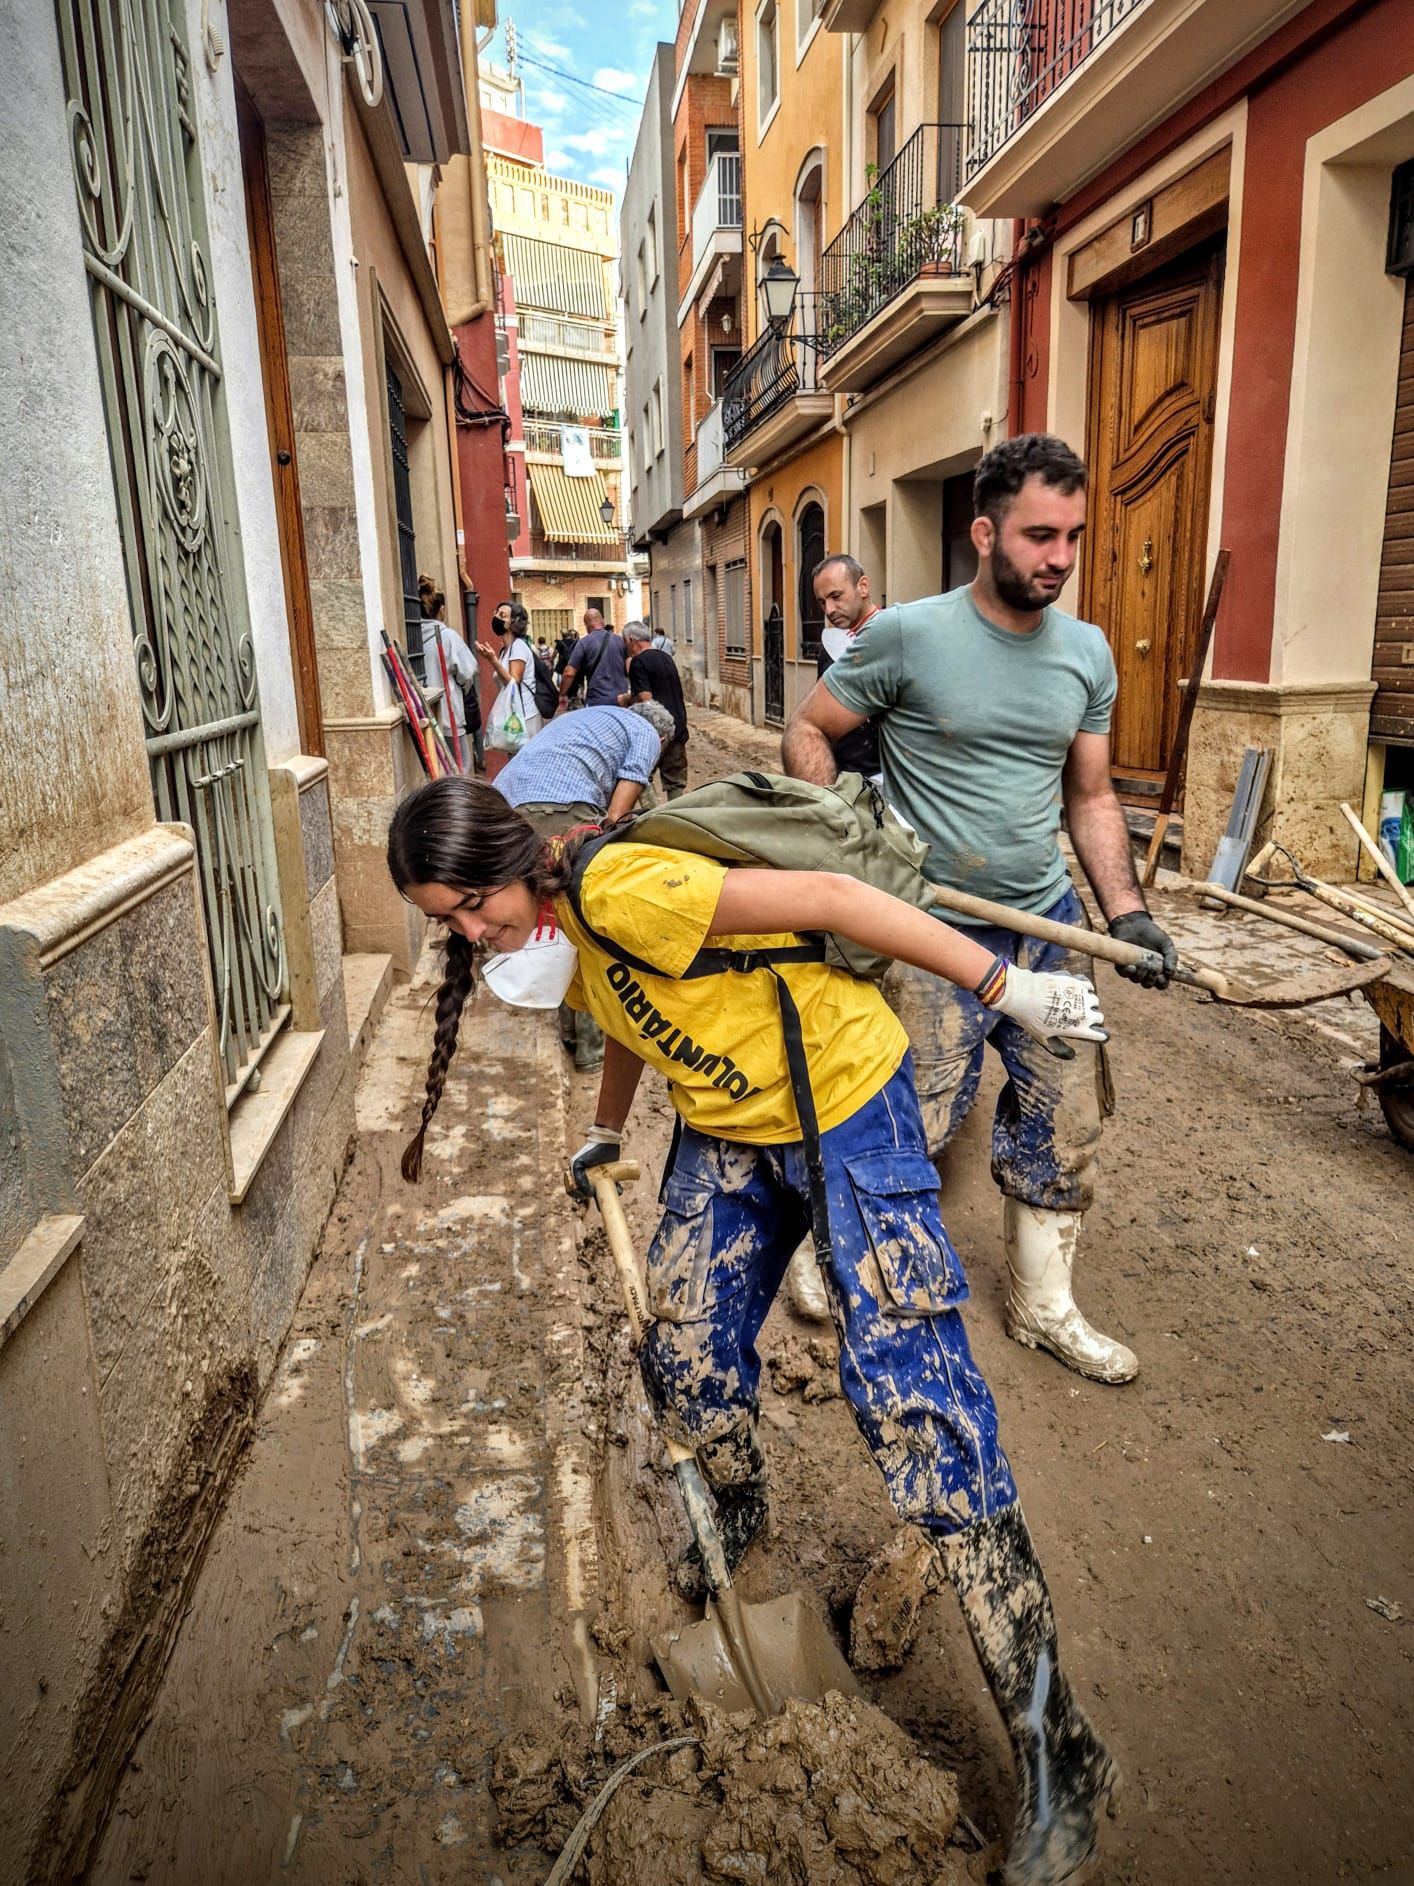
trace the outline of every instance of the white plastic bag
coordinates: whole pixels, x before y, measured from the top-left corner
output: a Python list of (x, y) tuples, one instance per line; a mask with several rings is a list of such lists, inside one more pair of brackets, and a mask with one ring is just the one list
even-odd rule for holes
[(543, 727), (543, 721), (535, 705), (534, 698), (523, 683), (512, 681), (504, 685), (498, 694), (488, 717), (485, 742), (490, 749), (515, 754)]

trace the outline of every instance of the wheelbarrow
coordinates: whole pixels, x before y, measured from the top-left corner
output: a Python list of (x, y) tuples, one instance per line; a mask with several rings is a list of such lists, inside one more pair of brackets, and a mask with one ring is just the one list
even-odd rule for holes
[(1392, 1136), (1404, 1147), (1414, 1152), (1414, 961), (1393, 956), (1387, 976), (1366, 986), (1362, 992), (1380, 1022), (1379, 1058), (1375, 1064), (1356, 1071), (1355, 1077), (1363, 1087), (1374, 1090)]
[[(1239, 894), (1213, 883), (1189, 883), (1183, 887), (1202, 900), (1215, 901), (1314, 937), (1342, 949), (1370, 972), (1368, 981), (1350, 980), (1347, 993), (1360, 993), (1375, 1012), (1381, 1026), (1377, 1061), (1354, 1070), (1354, 1078), (1363, 1088), (1374, 1091), (1393, 1137), (1404, 1147), (1414, 1151), (1414, 960), (1406, 953), (1379, 948), (1370, 941)], [(1266, 888), (1276, 888), (1260, 877), (1254, 880)]]

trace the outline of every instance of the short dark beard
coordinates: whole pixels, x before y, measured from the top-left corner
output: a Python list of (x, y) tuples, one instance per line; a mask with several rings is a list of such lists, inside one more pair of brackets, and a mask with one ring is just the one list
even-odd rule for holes
[(990, 572), (993, 586), (998, 596), (1008, 607), (1021, 612), (1036, 612), (1045, 608), (1051, 599), (1046, 593), (1038, 593), (1001, 549), (999, 542), (994, 541), (990, 556)]

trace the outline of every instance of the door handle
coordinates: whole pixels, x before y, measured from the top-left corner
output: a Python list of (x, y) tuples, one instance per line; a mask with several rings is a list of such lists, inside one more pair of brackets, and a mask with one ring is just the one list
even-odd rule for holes
[(1147, 575), (1153, 566), (1152, 545), (1152, 539), (1145, 538), (1138, 561), (1138, 566), (1141, 573)]
[(1151, 641), (1147, 638), (1137, 640), (1134, 645), (1135, 651), (1142, 657), (1147, 657), (1151, 650)]

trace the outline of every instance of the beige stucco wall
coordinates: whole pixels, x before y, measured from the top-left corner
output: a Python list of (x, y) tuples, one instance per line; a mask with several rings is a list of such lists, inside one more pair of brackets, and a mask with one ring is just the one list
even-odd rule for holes
[[(358, 259), (357, 286), (363, 387), (372, 471), (372, 504), (383, 623), (401, 641), (403, 612), (384, 375), (384, 325), (389, 319), (417, 374), (417, 389), (405, 386), (405, 401), (424, 400), (431, 417), (411, 420), (416, 435), (408, 440), (419, 568), (438, 578), (448, 599), (448, 620), (459, 620), (460, 609), (443, 362), (431, 335), (424, 306), (411, 278), (362, 127), (351, 115), (346, 121), (346, 155), (353, 254)], [(371, 623), (371, 645), (378, 645), (378, 622)]]
[[(941, 480), (966, 469), (1005, 435), (1007, 331), (1005, 310), (982, 309), (955, 330), (941, 350), (920, 358), (846, 412), (850, 443), (850, 549), (864, 561), (872, 560), (871, 581), (893, 602), (936, 593), (941, 577)], [(879, 507), (886, 523), (885, 568), (877, 569)]]
[[(51, 16), (8, 7), (0, 11), (0, 55), (10, 99), (28, 107), (6, 111), (0, 135), (0, 223), (5, 233), (5, 266), (0, 272), (0, 322), (8, 339), (0, 354), (0, 460), (5, 466), (5, 498), (0, 513), (0, 889), (0, 902), (67, 869), (94, 851), (151, 826), (153, 810), (134, 673), (131, 629), (80, 237), (58, 46)], [(40, 333), (65, 340), (63, 345), (22, 344)]]
[[(298, 1079), (233, 1203), (232, 1143), (218, 1058), (204, 928), (185, 831), (156, 826), (138, 700), (131, 621), (80, 242), (54, 14), (0, 8), (0, 57), (13, 88), (0, 196), (8, 249), (0, 296), (9, 343), (0, 362), (0, 433), (7, 469), (0, 638), (0, 1114), (5, 1150), (0, 1202), (0, 1847), (6, 1877), (77, 1879), (135, 1731), (259, 1395), (272, 1372), (336, 1183), (352, 1128), (352, 1089), (328, 780), (318, 764), (282, 778), (291, 810), (278, 866), (292, 956), (300, 959)], [(241, 282), (241, 202), (228, 61), (212, 72), (198, 51), (188, 67), (208, 171), (218, 163), (212, 272), (231, 400), (243, 558), (258, 571), (256, 665), (279, 747), (291, 737), (279, 570), (249, 284)], [(266, 1095), (277, 1086), (287, 1034), (262, 1068)], [(201, 7), (193, 0), (189, 30), (197, 49)], [(28, 1269), (36, 1249), (52, 1253), (48, 1269)], [(73, 1227), (62, 1243), (45, 1243), (56, 1224)]]

